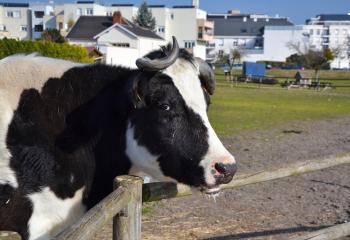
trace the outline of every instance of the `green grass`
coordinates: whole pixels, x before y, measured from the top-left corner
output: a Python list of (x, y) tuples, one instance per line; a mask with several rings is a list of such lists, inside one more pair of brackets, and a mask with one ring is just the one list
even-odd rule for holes
[(295, 89), (287, 90), (282, 88), (278, 85), (272, 86), (264, 85), (260, 88), (255, 84), (250, 84), (240, 83), (238, 87), (225, 81), (222, 75), (217, 75), (217, 88), (212, 100), (212, 105), (209, 111), (209, 117), (214, 128), (220, 136), (225, 136), (239, 133), (246, 130), (259, 129), (266, 129), (281, 125), (287, 122), (299, 120), (312, 120), (332, 118), (344, 115), (350, 115), (350, 88), (337, 88), (332, 90), (322, 91), (317, 91), (306, 89)]
[(153, 208), (149, 207), (147, 207), (143, 206), (142, 209), (141, 213), (142, 211), (142, 216), (146, 217), (147, 216), (151, 215), (153, 212)]

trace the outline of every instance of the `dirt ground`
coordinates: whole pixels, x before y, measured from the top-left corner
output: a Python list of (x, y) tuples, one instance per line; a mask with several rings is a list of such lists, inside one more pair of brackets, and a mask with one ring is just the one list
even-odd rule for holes
[[(249, 239), (282, 239), (289, 236), (304, 234), (309, 231), (314, 231), (329, 226), (350, 221), (350, 166), (341, 166), (300, 176), (242, 187), (237, 189), (223, 191), (216, 201), (200, 195), (185, 197), (176, 199), (164, 200), (160, 202), (143, 204), (151, 211), (143, 216), (142, 229), (142, 239), (149, 240), (197, 239), (210, 240)], [(330, 120), (289, 123), (269, 131), (251, 131), (243, 134), (222, 139), (225, 145), (236, 158), (240, 173), (246, 173), (268, 168), (275, 168), (299, 161), (346, 153), (350, 153), (350, 116)], [(109, 225), (95, 239), (112, 239)]]

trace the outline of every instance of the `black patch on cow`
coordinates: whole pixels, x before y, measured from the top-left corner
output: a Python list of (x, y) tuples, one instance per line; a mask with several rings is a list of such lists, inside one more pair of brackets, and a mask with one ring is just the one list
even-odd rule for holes
[(28, 238), (27, 224), (30, 218), (32, 211), (32, 207), (28, 199), (24, 197), (25, 195), (20, 190), (16, 190), (9, 185), (5, 184), (6, 185), (0, 185), (0, 231), (12, 231), (17, 232), (21, 235), (24, 240)]

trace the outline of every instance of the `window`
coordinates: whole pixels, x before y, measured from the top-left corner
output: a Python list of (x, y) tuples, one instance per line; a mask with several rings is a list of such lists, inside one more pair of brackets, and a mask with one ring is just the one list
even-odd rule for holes
[(172, 12), (170, 16), (173, 21), (174, 18), (174, 14)]
[(91, 8), (87, 8), (85, 12), (87, 16), (88, 15), (93, 15), (93, 9)]
[(128, 43), (112, 43), (112, 46), (119, 47), (125, 47), (129, 48), (130, 46), (130, 44)]
[(107, 16), (113, 16), (113, 13), (111, 12), (107, 12)]
[(6, 31), (6, 26), (4, 25), (0, 25), (0, 31)]
[(321, 34), (321, 30), (319, 28), (317, 31), (317, 35), (320, 35)]
[(159, 26), (158, 29), (159, 34), (160, 33), (164, 33), (165, 31), (165, 27), (163, 26)]
[(218, 46), (224, 46), (224, 39), (217, 39)]
[(193, 41), (185, 41), (185, 48), (191, 48), (195, 47), (195, 42)]
[(233, 41), (233, 46), (238, 46), (238, 41), (236, 40)]
[(62, 30), (63, 28), (63, 22), (59, 22), (58, 25), (59, 30)]
[(312, 29), (310, 29), (310, 35), (313, 35), (314, 34), (314, 30)]
[(78, 16), (82, 15), (82, 9), (80, 8), (79, 7), (76, 11), (76, 15)]
[(20, 18), (21, 16), (21, 12), (19, 11), (7, 11), (6, 14), (7, 17), (12, 18)]
[(43, 25), (35, 25), (34, 27), (34, 31), (37, 32), (43, 32)]
[(27, 25), (22, 25), (20, 28), (21, 31), (26, 32), (28, 31), (28, 29)]
[(44, 14), (44, 11), (35, 11), (34, 14), (35, 18), (43, 18)]

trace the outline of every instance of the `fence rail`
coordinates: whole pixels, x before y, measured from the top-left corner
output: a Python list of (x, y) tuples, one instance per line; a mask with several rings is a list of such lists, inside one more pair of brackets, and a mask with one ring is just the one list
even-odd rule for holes
[(342, 224), (336, 225), (332, 227), (327, 228), (317, 231), (315, 231), (300, 237), (292, 237), (287, 240), (334, 240), (338, 239), (342, 237), (349, 236), (350, 234), (350, 223), (344, 223)]
[[(305, 161), (306, 162), (300, 162), (284, 167), (277, 169), (259, 171), (254, 173), (238, 175), (232, 182), (221, 187), (223, 189), (235, 188), (251, 184), (274, 180), (286, 177), (299, 175), (324, 169), (332, 167), (346, 164), (350, 164), (350, 155), (345, 155), (343, 156), (333, 157), (321, 159)], [(155, 183), (143, 184), (143, 202), (158, 201), (162, 199), (186, 196), (192, 194), (191, 189), (185, 186), (177, 185), (173, 183), (165, 182)]]
[[(142, 184), (142, 179), (137, 177), (129, 176), (118, 176), (115, 181), (115, 191), (90, 210), (77, 222), (68, 228), (54, 239), (57, 240), (83, 240), (92, 239), (96, 233), (100, 231), (107, 223), (113, 220), (113, 240), (141, 240), (141, 203), (176, 197), (180, 197), (192, 194), (191, 190), (187, 187), (168, 182), (162, 183), (156, 183)], [(350, 164), (350, 154), (342, 156), (333, 157), (296, 163), (289, 166), (271, 170), (265, 170), (250, 174), (243, 174), (238, 176), (230, 183), (222, 186), (223, 189), (235, 188), (251, 184), (269, 181), (291, 176), (295, 176), (346, 164)], [(334, 239), (345, 236), (350, 235), (350, 223), (345, 223), (308, 234), (302, 237), (289, 238), (288, 240), (315, 240)], [(0, 240), (20, 240), (18, 234), (6, 232), (0, 232)]]

